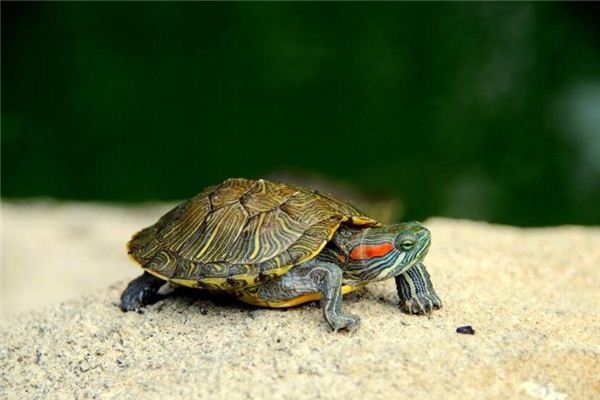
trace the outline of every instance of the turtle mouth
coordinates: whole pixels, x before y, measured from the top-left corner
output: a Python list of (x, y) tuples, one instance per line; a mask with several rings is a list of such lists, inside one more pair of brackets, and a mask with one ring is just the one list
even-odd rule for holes
[(421, 250), (419, 256), (421, 257), (419, 258), (423, 258), (427, 255), (430, 248), (431, 240), (430, 236), (427, 236), (423, 245), (423, 249)]

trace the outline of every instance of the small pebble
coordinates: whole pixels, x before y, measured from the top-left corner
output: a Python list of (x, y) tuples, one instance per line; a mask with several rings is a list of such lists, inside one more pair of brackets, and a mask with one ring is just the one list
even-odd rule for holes
[(473, 335), (475, 334), (475, 330), (469, 325), (465, 326), (461, 326), (456, 329), (456, 332), (460, 334), (466, 334)]

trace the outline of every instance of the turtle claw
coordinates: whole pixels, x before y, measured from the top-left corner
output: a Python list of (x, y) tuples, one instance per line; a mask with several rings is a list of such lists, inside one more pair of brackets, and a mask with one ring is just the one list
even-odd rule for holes
[(400, 302), (400, 307), (402, 311), (408, 314), (419, 314), (417, 315), (430, 314), (434, 310), (440, 309), (442, 307), (442, 303), (439, 297), (433, 293), (428, 294), (421, 294), (417, 296), (411, 298), (403, 302)]
[(357, 315), (347, 314), (341, 314), (334, 320), (330, 322), (332, 328), (334, 332), (338, 332), (340, 330), (347, 330), (348, 332), (352, 332), (358, 328), (360, 324), (360, 319)]
[(437, 309), (442, 308), (442, 303), (432, 286), (429, 274), (426, 269), (425, 265), (420, 262), (395, 278), (396, 282), (397, 290), (400, 300), (399, 306), (404, 313), (411, 314), (428, 314)]

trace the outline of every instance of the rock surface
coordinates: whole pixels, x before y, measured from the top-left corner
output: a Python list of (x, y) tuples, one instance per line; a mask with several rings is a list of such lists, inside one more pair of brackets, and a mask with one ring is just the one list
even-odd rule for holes
[[(316, 303), (283, 311), (259, 309), (196, 291), (185, 291), (147, 308), (143, 313), (121, 313), (116, 304), (128, 278), (140, 273), (124, 256), (123, 243), (132, 230), (152, 222), (166, 207), (151, 207), (142, 211), (89, 205), (61, 211), (54, 222), (48, 222), (48, 212), (31, 212), (42, 205), (4, 204), (3, 213), (5, 221), (3, 268), (12, 280), (9, 293), (4, 280), (2, 297), (10, 295), (38, 298), (28, 303), (33, 312), (11, 306), (0, 327), (0, 398), (159, 398), (287, 399), (344, 398), (495, 399), (500, 398), (587, 399), (600, 398), (600, 228), (573, 227), (526, 229), (436, 218), (426, 222), (434, 237), (426, 263), (445, 308), (427, 316), (408, 316), (399, 312), (393, 280), (369, 285), (365, 290), (345, 296), (344, 309), (362, 317), (362, 325), (355, 333), (331, 333)], [(28, 271), (35, 277), (69, 276), (69, 270), (80, 278), (69, 294), (72, 299), (56, 304), (42, 296), (57, 288), (50, 286), (38, 292), (39, 280), (22, 287), (14, 270)], [(457, 326), (473, 325), (475, 335), (456, 334)], [(32, 267), (26, 263), (41, 256), (48, 264)], [(19, 212), (29, 225), (15, 227)], [(65, 220), (65, 215), (78, 215), (79, 219)]]

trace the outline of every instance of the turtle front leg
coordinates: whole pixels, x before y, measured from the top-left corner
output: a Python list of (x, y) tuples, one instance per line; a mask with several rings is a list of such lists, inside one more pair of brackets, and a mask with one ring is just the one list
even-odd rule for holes
[[(144, 271), (144, 274), (130, 282), (122, 294), (121, 299), (120, 308), (124, 311), (130, 311), (137, 310), (146, 305), (151, 304), (161, 299), (163, 294), (168, 294), (168, 283)], [(161, 289), (164, 285), (165, 289)]]
[(330, 263), (321, 263), (314, 267), (314, 278), (320, 286), (321, 296), (322, 297), (321, 304), (324, 316), (327, 321), (336, 333), (340, 329), (354, 330), (359, 325), (360, 319), (358, 316), (341, 312), (342, 292), (342, 278), (343, 274), (341, 270), (337, 265)]
[(297, 266), (287, 273), (262, 285), (257, 292), (259, 299), (272, 306), (276, 307), (284, 305), (294, 305), (318, 299), (320, 298), (324, 317), (334, 331), (344, 329), (352, 331), (359, 325), (360, 318), (355, 315), (345, 313), (341, 311), (342, 293), (342, 270), (336, 264), (315, 260), (311, 260), (303, 265)]
[(412, 314), (425, 314), (442, 307), (442, 303), (435, 291), (431, 282), (429, 273), (427, 271), (424, 264), (420, 263), (408, 269), (409, 270), (395, 277), (397, 290), (400, 300), (400, 307), (405, 313)]

